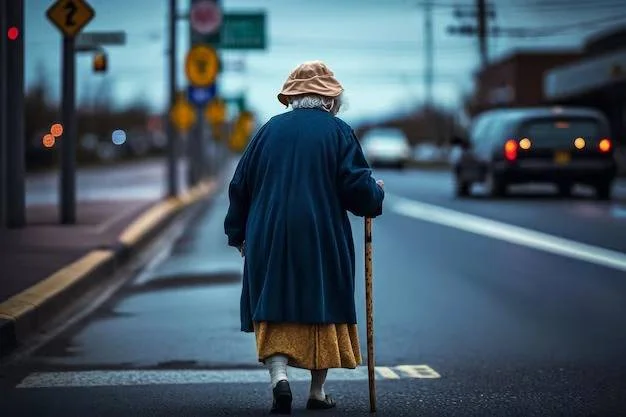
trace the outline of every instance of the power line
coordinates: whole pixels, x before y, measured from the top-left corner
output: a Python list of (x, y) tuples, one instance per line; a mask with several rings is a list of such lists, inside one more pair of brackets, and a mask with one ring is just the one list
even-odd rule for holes
[[(611, 23), (617, 23), (626, 19), (626, 14), (625, 14), (588, 20), (573, 22), (566, 24), (554, 26), (548, 28), (540, 27), (508, 27), (510, 28), (495, 27), (488, 31), (488, 36), (500, 36), (524, 38), (531, 38), (546, 37), (554, 35), (558, 35), (569, 30), (573, 30), (580, 31), (581, 27), (585, 29), (589, 29), (593, 26), (602, 26)], [(450, 34), (463, 35), (476, 35), (479, 29), (472, 25), (467, 24), (465, 25), (447, 27)]]

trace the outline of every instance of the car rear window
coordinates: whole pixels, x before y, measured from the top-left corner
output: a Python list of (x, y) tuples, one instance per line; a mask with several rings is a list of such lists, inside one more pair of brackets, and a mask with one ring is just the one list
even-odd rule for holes
[(542, 120), (531, 121), (523, 125), (520, 138), (525, 137), (529, 138), (534, 146), (539, 147), (561, 147), (571, 145), (575, 139), (581, 137), (588, 143), (598, 143), (603, 133), (601, 124), (597, 120), (591, 119), (546, 119)]

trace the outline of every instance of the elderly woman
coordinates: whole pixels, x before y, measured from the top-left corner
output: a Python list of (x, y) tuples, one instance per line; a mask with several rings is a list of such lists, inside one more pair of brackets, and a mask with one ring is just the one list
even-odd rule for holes
[(240, 310), (242, 331), (255, 333), (259, 361), (269, 368), (273, 391), (273, 413), (287, 414), (291, 412), (292, 396), (288, 380), (287, 366), (311, 370), (311, 383), (307, 409), (327, 409), (335, 406), (335, 401), (323, 391), (328, 368), (355, 368), (362, 362), (356, 324), (355, 291), (355, 254), (351, 228), (347, 211), (359, 216), (375, 217), (381, 214), (384, 194), (382, 181), (375, 181), (352, 128), (336, 116), (341, 104), (342, 87), (324, 63), (315, 61), (302, 64), (291, 73), (278, 97), (279, 101), (293, 110), (271, 118), (256, 134), (241, 157), (229, 187), (230, 206), (225, 221), (228, 244), (239, 249), (245, 258)]

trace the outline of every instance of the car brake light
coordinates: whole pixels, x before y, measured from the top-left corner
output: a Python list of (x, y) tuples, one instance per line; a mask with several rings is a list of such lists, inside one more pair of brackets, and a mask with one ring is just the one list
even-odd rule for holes
[(510, 161), (514, 161), (517, 157), (518, 144), (517, 141), (511, 139), (506, 142), (504, 147), (505, 157), (506, 159)]
[(599, 145), (599, 150), (602, 152), (609, 152), (611, 149), (611, 145), (612, 145), (610, 140), (605, 138), (600, 141), (598, 147)]

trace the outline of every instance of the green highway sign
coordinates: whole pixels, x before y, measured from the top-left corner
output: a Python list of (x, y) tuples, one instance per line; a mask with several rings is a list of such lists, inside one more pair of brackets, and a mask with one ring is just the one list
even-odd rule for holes
[(192, 30), (192, 44), (207, 44), (212, 45), (220, 49), (243, 50), (261, 50), (265, 49), (267, 45), (266, 36), (266, 16), (265, 12), (233, 12), (224, 14), (221, 27), (219, 34), (202, 35)]

